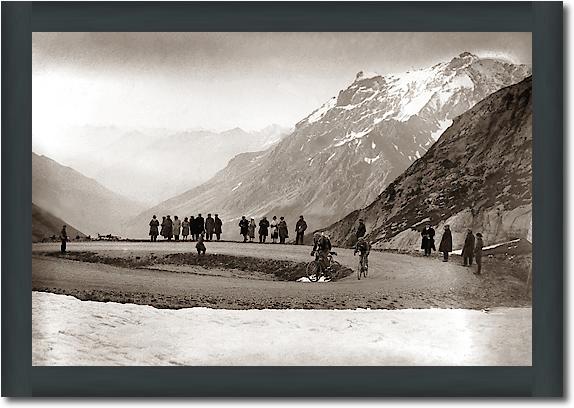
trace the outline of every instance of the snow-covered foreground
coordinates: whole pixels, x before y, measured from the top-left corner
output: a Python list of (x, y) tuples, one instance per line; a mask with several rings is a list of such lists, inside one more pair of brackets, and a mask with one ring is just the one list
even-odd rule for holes
[(139, 305), (82, 301), (69, 296), (33, 291), (33, 316), (32, 339), (34, 365), (531, 365), (531, 308), (500, 308), (487, 312), (461, 309), (381, 310), (230, 310), (199, 308), (171, 310)]

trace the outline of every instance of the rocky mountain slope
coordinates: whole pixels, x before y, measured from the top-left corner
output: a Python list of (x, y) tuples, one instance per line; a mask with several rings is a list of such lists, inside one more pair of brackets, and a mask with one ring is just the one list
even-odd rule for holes
[(355, 208), (360, 208), (373, 201), (382, 190), (414, 161), (422, 156), (454, 118), (494, 91), (523, 79), (531, 71), (528, 66), (510, 64), (496, 59), (481, 59), (469, 53), (464, 53), (449, 61), (424, 69), (394, 75), (368, 76), (360, 72), (351, 85), (296, 125), (295, 131), (274, 147), (263, 152), (237, 156), (229, 162), (228, 166), (205, 184), (158, 205), (135, 219), (130, 234), (136, 234), (135, 224), (143, 224), (153, 214), (184, 214), (210, 211), (219, 213), (226, 220), (236, 221), (241, 215), (257, 217), (265, 215), (284, 215), (289, 223), (293, 224), (301, 213), (305, 215), (312, 229), (331, 224)]
[(456, 119), (422, 158), (416, 161), (399, 177), (393, 182), (367, 207), (353, 212), (326, 229), (336, 245), (351, 245), (354, 241), (354, 232), (359, 219), (365, 219), (369, 238), (375, 248), (386, 249), (415, 250), (420, 248), (420, 229), (428, 221), (437, 229), (436, 243), (438, 247), (444, 224), (449, 224), (453, 233), (453, 247), (461, 248), (466, 228), (483, 233), (485, 245), (531, 236), (532, 196), (532, 77), (519, 83), (503, 89), (490, 96)]
[(71, 239), (75, 239), (78, 236), (84, 239), (85, 235), (84, 234), (61, 219), (51, 214), (47, 211), (32, 203), (32, 242), (38, 242), (53, 236), (59, 237), (59, 235), (63, 225), (67, 225), (67, 231), (68, 235)]
[(276, 125), (272, 125), (260, 130), (249, 132), (236, 128), (221, 132), (205, 130), (175, 131), (167, 129), (150, 129), (130, 130), (114, 127), (94, 127), (86, 126), (73, 128), (59, 136), (63, 148), (54, 149), (50, 146), (34, 146), (37, 153), (42, 153), (59, 161), (94, 179), (104, 186), (131, 199), (151, 206), (205, 182), (226, 166), (230, 159), (242, 152), (256, 151), (267, 148), (275, 144), (292, 130)]
[(98, 233), (103, 234), (121, 234), (120, 226), (129, 218), (142, 211), (143, 206), (107, 189), (94, 180), (87, 177), (71, 168), (63, 166), (47, 157), (32, 153), (32, 199), (35, 204), (56, 217), (65, 220), (75, 227), (87, 234), (94, 236)]

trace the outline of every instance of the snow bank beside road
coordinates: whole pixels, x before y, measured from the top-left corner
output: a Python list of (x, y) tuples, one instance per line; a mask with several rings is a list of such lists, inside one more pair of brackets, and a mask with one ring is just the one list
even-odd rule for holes
[(531, 308), (503, 308), (486, 313), (480, 311), (456, 309), (386, 310), (228, 310), (201, 308), (170, 310), (137, 305), (84, 301), (68, 296), (33, 291), (33, 315), (32, 338), (34, 365), (531, 365)]

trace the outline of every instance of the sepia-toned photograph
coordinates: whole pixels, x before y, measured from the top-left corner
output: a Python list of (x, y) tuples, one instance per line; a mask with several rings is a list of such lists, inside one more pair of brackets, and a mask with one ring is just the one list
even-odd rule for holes
[(32, 365), (43, 366), (532, 366), (532, 34), (525, 32), (33, 32), (32, 41)]

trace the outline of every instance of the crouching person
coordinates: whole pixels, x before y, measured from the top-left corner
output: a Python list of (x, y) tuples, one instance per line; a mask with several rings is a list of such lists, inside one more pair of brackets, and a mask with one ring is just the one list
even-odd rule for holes
[(198, 239), (198, 242), (196, 243), (196, 247), (198, 254), (198, 255), (205, 254), (206, 252), (206, 247), (204, 243), (204, 238), (203, 234), (201, 234)]

